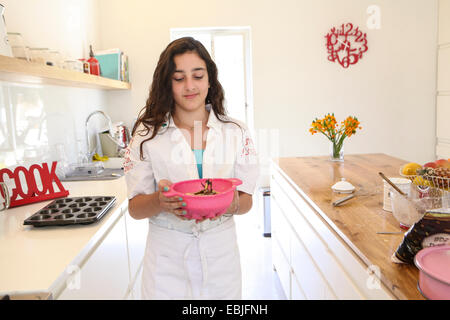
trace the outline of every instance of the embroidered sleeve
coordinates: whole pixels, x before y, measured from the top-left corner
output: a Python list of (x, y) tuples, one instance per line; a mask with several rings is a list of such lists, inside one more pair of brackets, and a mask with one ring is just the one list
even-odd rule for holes
[(131, 139), (130, 143), (125, 153), (123, 165), (127, 187), (127, 193), (129, 200), (139, 194), (150, 194), (155, 192), (155, 181), (153, 169), (149, 153), (146, 150), (145, 143), (143, 149), (144, 153), (143, 155), (145, 159), (141, 160), (140, 155), (140, 144), (144, 138), (137, 135)]
[(259, 170), (260, 172), (258, 155), (253, 140), (247, 127), (243, 125), (243, 132), (241, 136), (240, 143), (238, 144), (239, 148), (235, 165), (235, 177), (243, 181), (242, 185), (238, 186), (237, 189), (241, 191), (245, 192), (249, 194), (253, 194), (257, 185), (259, 177)]

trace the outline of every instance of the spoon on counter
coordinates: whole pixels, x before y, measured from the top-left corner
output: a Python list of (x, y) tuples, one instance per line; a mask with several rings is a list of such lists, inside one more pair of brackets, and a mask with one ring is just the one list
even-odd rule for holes
[(398, 234), (402, 234), (405, 232), (376, 232), (376, 234), (382, 234), (393, 235)]
[(351, 199), (357, 195), (353, 194), (352, 195), (342, 198), (332, 203), (333, 206), (338, 206), (343, 203)]

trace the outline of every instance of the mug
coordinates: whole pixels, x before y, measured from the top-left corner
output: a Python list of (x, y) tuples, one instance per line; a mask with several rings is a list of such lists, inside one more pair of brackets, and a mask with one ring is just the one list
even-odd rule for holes
[(8, 209), (10, 204), (10, 200), (9, 191), (7, 186), (6, 183), (2, 182), (0, 182), (0, 192), (3, 197), (4, 201), (3, 207), (0, 208), (0, 212), (1, 211)]
[[(411, 192), (411, 180), (405, 178), (393, 177), (388, 178), (401, 190), (409, 196)], [(387, 211), (392, 212), (392, 209), (391, 198), (389, 194), (390, 191), (394, 192), (393, 188), (385, 181), (383, 181), (384, 185), (384, 193), (383, 206), (383, 210)]]

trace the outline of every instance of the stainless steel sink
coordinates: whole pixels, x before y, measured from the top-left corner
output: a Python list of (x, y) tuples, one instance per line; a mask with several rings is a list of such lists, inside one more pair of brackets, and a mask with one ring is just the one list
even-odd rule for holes
[(60, 181), (86, 181), (107, 180), (111, 180), (116, 179), (121, 177), (125, 174), (124, 173), (123, 169), (119, 168), (119, 169), (104, 168), (101, 172), (96, 172), (95, 170), (91, 171), (84, 172), (78, 175), (76, 174), (72, 174), (60, 179)]

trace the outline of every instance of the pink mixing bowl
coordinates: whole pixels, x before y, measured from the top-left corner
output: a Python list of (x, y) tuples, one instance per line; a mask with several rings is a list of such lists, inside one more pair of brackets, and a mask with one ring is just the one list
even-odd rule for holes
[(450, 245), (443, 245), (439, 246), (436, 246), (424, 248), (417, 253), (414, 259), (415, 266), (420, 270), (419, 279), (419, 289), (425, 298), (433, 300), (450, 300)]
[(206, 218), (213, 218), (225, 213), (233, 200), (235, 188), (243, 182), (239, 179), (233, 178), (224, 179), (216, 178), (211, 180), (213, 190), (218, 193), (214, 195), (190, 195), (187, 193), (194, 193), (204, 189), (202, 182), (204, 185), (207, 179), (201, 179), (181, 181), (171, 185), (169, 191), (163, 192), (166, 197), (170, 197), (177, 196), (182, 197), (187, 206), (183, 208), (187, 212), (185, 218), (199, 220)]

